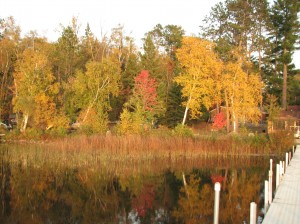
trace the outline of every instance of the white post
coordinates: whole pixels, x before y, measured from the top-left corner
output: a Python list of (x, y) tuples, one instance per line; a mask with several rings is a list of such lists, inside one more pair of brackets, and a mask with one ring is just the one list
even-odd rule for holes
[(280, 161), (279, 164), (279, 172), (280, 180), (281, 182), (282, 170), (282, 161)]
[(272, 168), (272, 166), (273, 160), (271, 158), (270, 161), (270, 171), (274, 170)]
[(268, 200), (269, 192), (268, 194), (269, 184), (267, 180), (265, 180), (265, 190), (264, 194), (265, 192), (264, 199), (264, 206), (265, 214), (266, 214), (268, 209), (268, 205), (269, 199)]
[(219, 182), (216, 182), (214, 186), (215, 193), (214, 208), (214, 224), (218, 224), (219, 218), (219, 210), (220, 194), (221, 186)]
[(276, 164), (276, 191), (278, 187), (280, 182), (280, 165), (278, 164)]
[(292, 153), (290, 151), (289, 153), (289, 164), (290, 164), (292, 157)]
[(285, 161), (282, 161), (282, 165), (283, 175), (285, 174)]
[(272, 177), (272, 172), (270, 169), (269, 174), (269, 190), (268, 188), (269, 195), (269, 199), (268, 197), (269, 201), (269, 204), (273, 203), (272, 202), (272, 196), (273, 198), (272, 191), (272, 182), (273, 184)]
[(285, 166), (285, 168), (286, 170), (289, 163), (288, 162), (288, 153), (286, 153)]
[(257, 206), (255, 202), (251, 202), (250, 205), (250, 224), (256, 224), (256, 220)]

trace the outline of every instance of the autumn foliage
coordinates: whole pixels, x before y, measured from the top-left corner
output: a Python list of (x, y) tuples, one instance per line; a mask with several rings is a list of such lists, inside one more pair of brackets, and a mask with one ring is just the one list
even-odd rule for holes
[(135, 92), (137, 96), (141, 101), (144, 109), (150, 111), (152, 111), (154, 106), (158, 105), (157, 98), (157, 94), (156, 90), (157, 84), (154, 78), (151, 78), (148, 71), (144, 70), (135, 78)]
[(132, 206), (136, 211), (140, 217), (144, 217), (147, 215), (147, 211), (153, 208), (153, 204), (155, 195), (154, 188), (152, 185), (144, 185), (141, 191), (139, 196), (133, 199), (132, 204)]
[(212, 127), (213, 129), (218, 130), (222, 129), (226, 124), (226, 119), (223, 113), (222, 112), (217, 114), (214, 117)]

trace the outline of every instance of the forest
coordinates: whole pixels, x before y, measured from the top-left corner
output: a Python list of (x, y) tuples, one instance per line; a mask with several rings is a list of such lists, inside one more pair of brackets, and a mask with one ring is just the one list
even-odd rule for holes
[(22, 38), (21, 29), (15, 22), (13, 16), (0, 19), (0, 121), (21, 134), (31, 132), (43, 134), (66, 135), (71, 127), (87, 134), (106, 133), (113, 125), (113, 132), (120, 134), (139, 134), (158, 127), (172, 128), (198, 121), (207, 121), (211, 110), (216, 110), (219, 116), (215, 125), (218, 129), (227, 126), (227, 131), (237, 132), (239, 123), (260, 123), (262, 111), (268, 112), (270, 120), (279, 109), (285, 110), (290, 105), (300, 105), (300, 71), (296, 69), (292, 62), (294, 53), (300, 46), (300, 24), (299, 20), (300, 2), (296, 0), (276, 0), (270, 5), (267, 0), (226, 0), (215, 5), (203, 21), (199, 21), (199, 34), (195, 36), (186, 36), (183, 28), (177, 25), (164, 25), (158, 24), (144, 35), (141, 49), (134, 43), (134, 38), (127, 34), (125, 26), (121, 25), (111, 29), (110, 35), (102, 35), (94, 34), (89, 25), (85, 25), (84, 35), (79, 35), (81, 25), (76, 17), (71, 18), (70, 24), (60, 26), (60, 37), (53, 43), (32, 30)]

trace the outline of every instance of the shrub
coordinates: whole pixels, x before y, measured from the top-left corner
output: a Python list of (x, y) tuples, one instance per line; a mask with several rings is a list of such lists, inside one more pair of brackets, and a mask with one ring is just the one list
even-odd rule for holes
[(193, 134), (192, 130), (185, 125), (179, 124), (174, 128), (173, 133), (175, 136), (188, 137), (192, 137), (193, 135)]
[(293, 133), (286, 131), (276, 131), (278, 132), (271, 133), (269, 134), (269, 138), (271, 150), (276, 152), (278, 153), (283, 152), (292, 147), (294, 143), (294, 138)]

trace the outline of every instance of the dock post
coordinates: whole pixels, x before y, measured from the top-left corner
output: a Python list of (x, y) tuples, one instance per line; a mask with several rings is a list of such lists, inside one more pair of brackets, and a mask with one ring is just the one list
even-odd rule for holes
[(274, 170), (272, 169), (273, 159), (270, 159), (270, 171)]
[(284, 175), (286, 170), (285, 167), (285, 161), (282, 161), (282, 171), (283, 171), (282, 175)]
[(264, 209), (266, 211), (264, 211), (266, 215), (268, 209), (268, 205), (269, 199), (268, 200), (269, 192), (268, 194), (269, 184), (267, 180), (265, 180), (265, 190), (264, 194), (265, 192), (264, 197)]
[(278, 164), (276, 164), (276, 191), (279, 185), (280, 179), (280, 165)]
[(272, 170), (270, 170), (269, 173), (269, 190), (268, 188), (269, 195), (268, 200), (269, 198), (269, 204), (273, 203), (272, 202), (272, 196), (273, 198), (272, 191), (272, 182), (273, 184), (272, 177)]
[(255, 202), (251, 202), (250, 205), (250, 224), (256, 224), (256, 220), (257, 208), (257, 204)]
[(283, 161), (280, 161), (280, 170), (281, 168), (280, 175), (281, 175), (280, 177), (282, 180), (282, 176), (284, 175), (284, 166)]
[(292, 157), (292, 153), (290, 151), (289, 153), (289, 164), (290, 164)]
[(221, 186), (219, 182), (216, 182), (214, 186), (215, 193), (214, 208), (214, 224), (218, 224), (219, 220), (219, 210), (220, 194)]
[(286, 154), (285, 158), (286, 156), (285, 161), (285, 170), (286, 170), (289, 163), (288, 158), (288, 153), (286, 153)]

